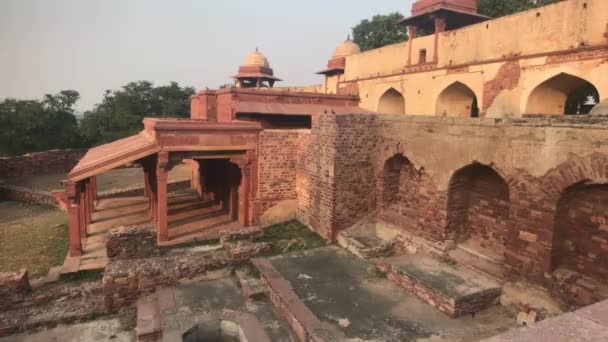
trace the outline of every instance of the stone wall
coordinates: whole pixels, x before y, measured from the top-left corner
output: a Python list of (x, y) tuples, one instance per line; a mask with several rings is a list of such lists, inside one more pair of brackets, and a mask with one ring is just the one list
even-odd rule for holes
[(0, 178), (7, 178), (19, 176), (39, 175), (43, 174), (66, 173), (72, 169), (86, 152), (86, 149), (73, 149), (69, 150), (54, 150), (32, 153), (14, 157), (0, 157)]
[(4, 272), (0, 273), (0, 306), (3, 310), (7, 310), (17, 304), (23, 302), (26, 296), (31, 290), (27, 269), (23, 269), (16, 272)]
[(57, 201), (50, 192), (41, 190), (35, 190), (30, 188), (5, 184), (0, 184), (0, 200), (10, 200), (28, 203), (32, 203), (39, 204), (52, 207), (59, 207), (59, 203)]
[[(413, 165), (418, 174), (418, 190), (414, 195), (401, 191), (399, 196), (416, 196), (417, 212), (401, 211), (411, 215), (407, 220), (415, 222), (417, 235), (433, 241), (442, 242), (454, 237), (447, 219), (452, 215), (467, 217), (468, 222), (477, 222), (473, 230), (493, 241), (504, 241), (506, 266), (512, 276), (519, 274), (542, 281), (545, 272), (551, 272), (556, 266), (552, 259), (556, 210), (560, 199), (567, 188), (582, 182), (605, 182), (608, 177), (608, 147), (605, 143), (608, 126), (608, 117), (556, 117), (516, 119), (481, 119), (379, 115), (325, 115), (314, 118), (309, 142), (297, 167), (298, 219), (326, 238), (335, 238), (336, 234), (378, 209), (377, 199), (382, 187), (382, 177), (387, 160), (400, 154)], [(450, 182), (458, 171), (473, 165), (486, 165), (508, 186), (508, 198), (505, 190), (483, 181), (483, 177), (474, 177), (478, 190), (472, 194), (478, 205), (459, 203), (449, 206)], [(607, 252), (603, 235), (595, 238), (598, 248), (586, 252), (586, 259), (604, 260)], [(597, 231), (601, 230), (604, 218), (600, 215), (589, 215), (586, 222)], [(504, 232), (489, 231), (484, 228), (495, 223), (503, 228)], [(592, 210), (607, 212), (608, 204), (600, 201), (599, 207)], [(456, 195), (452, 200), (460, 201)]]
[(120, 227), (112, 229), (106, 234), (106, 249), (108, 258), (112, 260), (140, 258), (150, 257), (158, 253), (156, 244), (157, 240), (156, 231), (153, 227), (146, 225), (141, 226), (136, 226)]

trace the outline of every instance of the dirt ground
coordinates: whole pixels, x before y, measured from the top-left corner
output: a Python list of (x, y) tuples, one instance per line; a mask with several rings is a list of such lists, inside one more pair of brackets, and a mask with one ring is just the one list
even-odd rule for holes
[[(112, 170), (99, 175), (97, 179), (98, 192), (101, 192), (136, 186), (143, 186), (143, 173), (142, 169), (138, 167), (128, 168)], [(35, 189), (48, 191), (62, 188), (61, 183), (68, 175), (61, 173), (59, 174), (54, 174), (30, 176), (17, 177), (6, 179), (7, 184), (27, 187)], [(183, 164), (175, 167), (169, 172), (169, 181), (185, 180), (190, 179), (191, 171), (189, 165)]]
[(31, 279), (46, 275), (51, 267), (61, 265), (68, 249), (67, 216), (61, 211), (42, 206), (10, 201), (0, 201), (0, 208), (0, 256), (0, 272), (13, 271), (23, 268), (27, 268)]

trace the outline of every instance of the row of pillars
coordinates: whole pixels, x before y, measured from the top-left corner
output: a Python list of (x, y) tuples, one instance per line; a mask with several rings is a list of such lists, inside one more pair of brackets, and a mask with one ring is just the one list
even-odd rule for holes
[[(159, 152), (158, 154), (142, 161), (144, 173), (144, 195), (149, 203), (149, 217), (157, 231), (158, 242), (165, 242), (169, 240), (168, 223), (168, 173), (170, 169), (169, 152)], [(69, 220), (70, 256), (81, 256), (88, 232), (88, 228), (91, 223), (91, 215), (94, 211), (97, 194), (97, 185), (95, 175), (77, 182), (67, 181), (66, 186), (67, 205)], [(257, 164), (246, 163), (242, 157), (235, 162), (241, 169), (241, 183), (239, 187), (238, 208), (235, 209), (234, 194), (230, 193), (230, 200), (226, 204), (231, 216), (236, 217), (243, 226), (250, 226), (253, 215), (251, 212), (250, 199), (252, 184), (252, 169)], [(198, 172), (193, 171), (193, 178), (196, 172), (197, 182), (193, 182), (193, 186), (200, 187)]]
[[(439, 54), (438, 50), (439, 46), (439, 33), (446, 31), (446, 19), (441, 16), (436, 16), (433, 18), (434, 22), (434, 52), (433, 59), (434, 63), (437, 63), (439, 59)], [(417, 36), (417, 27), (413, 26), (408, 26), (408, 34), (409, 38), (408, 49), (408, 66), (412, 64), (412, 45), (413, 41)]]
[(82, 255), (83, 246), (86, 240), (88, 229), (92, 221), (92, 214), (94, 210), (97, 197), (97, 184), (95, 175), (77, 182), (69, 181), (66, 184), (66, 193), (67, 202), (66, 204), (68, 215), (70, 246), (69, 251), (69, 255), (73, 257)]

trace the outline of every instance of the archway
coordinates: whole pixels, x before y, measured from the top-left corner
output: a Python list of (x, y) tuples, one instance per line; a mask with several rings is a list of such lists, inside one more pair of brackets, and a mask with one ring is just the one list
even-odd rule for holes
[(405, 114), (405, 100), (402, 94), (393, 88), (389, 88), (380, 98), (378, 106), (378, 112), (384, 114)]
[(441, 116), (460, 117), (479, 117), (479, 111), (477, 98), (474, 92), (466, 85), (460, 82), (455, 82), (442, 91), (438, 97), (436, 105), (436, 114)]
[(509, 189), (507, 184), (501, 176), (489, 166), (476, 163), (458, 170), (451, 178), (448, 191), (448, 228), (457, 243), (466, 243), (472, 248), (478, 248), (481, 253), (487, 253), (502, 262), (509, 215)]
[(527, 103), (526, 112), (533, 114), (562, 114), (567, 115), (588, 114), (591, 110), (599, 101), (599, 93), (596, 87), (589, 82), (581, 78), (565, 73), (560, 73), (538, 85), (529, 95)]
[(608, 251), (605, 246), (608, 239), (608, 184), (597, 184), (586, 182), (582, 182), (572, 186), (564, 191), (558, 202), (555, 217), (555, 223), (552, 254), (552, 269), (566, 268), (597, 279), (608, 279)]
[(380, 197), (381, 217), (386, 220), (401, 227), (409, 230), (413, 230), (417, 228), (419, 180), (418, 173), (413, 164), (403, 155), (399, 154), (392, 157), (385, 162), (380, 183)]

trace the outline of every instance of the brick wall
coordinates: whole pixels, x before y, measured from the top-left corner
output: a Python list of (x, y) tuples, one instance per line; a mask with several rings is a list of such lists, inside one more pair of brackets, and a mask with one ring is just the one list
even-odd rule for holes
[(296, 199), (296, 171), (298, 158), (302, 147), (308, 135), (308, 130), (265, 130), (260, 134), (259, 143), (258, 170), (258, 212), (261, 214), (271, 207), (284, 200), (292, 200)]
[(0, 158), (0, 178), (8, 178), (18, 176), (36, 175), (58, 173), (66, 173), (74, 167), (82, 156), (86, 153), (87, 149), (76, 149), (72, 150), (55, 150), (32, 153), (14, 157), (4, 157)]
[(483, 92), (483, 102), (482, 111), (484, 114), (493, 103), (495, 98), (504, 90), (511, 90), (518, 86), (521, 75), (521, 68), (518, 61), (510, 61), (501, 65), (494, 79), (484, 83)]
[(567, 190), (560, 199), (556, 214), (554, 259), (553, 263), (554, 267), (566, 267), (586, 275), (597, 276), (608, 280), (608, 185), (589, 185), (581, 184)]
[[(542, 281), (545, 273), (553, 270), (552, 256), (556, 207), (560, 197), (567, 188), (582, 181), (608, 179), (608, 147), (601, 144), (607, 133), (607, 119), (576, 118), (484, 119), (378, 115), (323, 115), (314, 118), (309, 141), (297, 163), (296, 184), (298, 219), (329, 239), (382, 207), (383, 177), (385, 162), (396, 155), (402, 155), (414, 168), (400, 173), (400, 200), (395, 222), (404, 229), (414, 229), (417, 235), (431, 241), (443, 242), (454, 237), (459, 230), (484, 239), (490, 247), (505, 245), (505, 265), (509, 276), (521, 276)], [(474, 173), (458, 181), (457, 171), (480, 164), (489, 165), (481, 169), (495, 171)], [(401, 181), (402, 173), (417, 181)], [(595, 238), (599, 246), (604, 246), (602, 238)], [(608, 205), (600, 204), (603, 209), (608, 212)]]
[(456, 240), (461, 241), (471, 238), (478, 240), (486, 247), (500, 252), (503, 250), (509, 214), (509, 193), (508, 186), (502, 178), (494, 171), (490, 167), (477, 164), (456, 172), (450, 183), (448, 209), (448, 228)]

